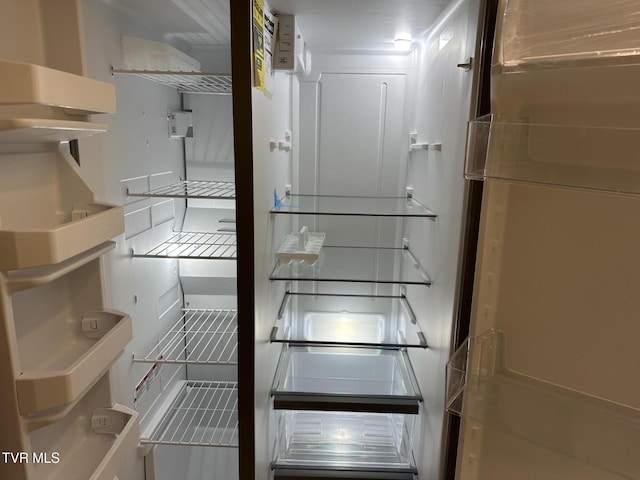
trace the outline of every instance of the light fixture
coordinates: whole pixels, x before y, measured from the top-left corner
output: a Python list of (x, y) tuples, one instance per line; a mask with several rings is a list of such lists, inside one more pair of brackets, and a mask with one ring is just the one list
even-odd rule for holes
[(407, 35), (398, 35), (394, 40), (394, 45), (396, 50), (401, 51), (409, 51), (411, 48), (413, 43), (411, 37)]

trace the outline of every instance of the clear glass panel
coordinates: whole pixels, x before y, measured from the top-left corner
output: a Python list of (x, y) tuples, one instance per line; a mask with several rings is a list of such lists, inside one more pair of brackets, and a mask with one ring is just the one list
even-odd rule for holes
[(313, 265), (297, 262), (285, 263), (277, 262), (270, 277), (273, 280), (299, 280), (353, 282), (410, 284), (431, 285), (431, 280), (408, 249), (357, 247), (340, 247), (324, 246), (319, 261)]
[(640, 41), (637, 32), (640, 27), (640, 18), (637, 14), (638, 5), (636, 0), (582, 0), (577, 8), (575, 3), (550, 0), (510, 0), (502, 2), (499, 16), (498, 53), (497, 60), (506, 67), (525, 65), (529, 68), (547, 65), (554, 66), (561, 62), (591, 61), (590, 65), (602, 63), (603, 59), (627, 63), (632, 56), (637, 63)]
[(450, 367), (447, 404), (454, 406), (449, 410), (462, 416), (482, 423), (491, 428), (505, 432), (596, 467), (634, 479), (640, 479), (640, 460), (635, 446), (640, 444), (640, 410), (611, 402), (518, 373), (508, 369), (505, 354), (505, 334), (498, 331), (490, 331), (469, 341), (469, 362), (462, 361), (466, 356), (466, 343), (453, 358)]
[(291, 214), (295, 215), (306, 214), (332, 215), (369, 216), (395, 216), (418, 217), (428, 217), (433, 218), (438, 217), (435, 213), (414, 199), (403, 197), (366, 197), (344, 196), (300, 195), (288, 195), (278, 202), (270, 212), (277, 214)]
[(466, 178), (475, 179), (490, 178), (639, 194), (640, 190), (640, 166), (637, 153), (640, 149), (640, 129), (591, 127), (497, 122), (487, 115), (469, 123), (466, 169)]
[(406, 298), (398, 296), (337, 295), (286, 293), (272, 335), (271, 342), (292, 343), (310, 345), (326, 345), (384, 347), (427, 347), (425, 338)]
[[(407, 405), (411, 406), (412, 413), (417, 413), (417, 407), (421, 397), (408, 357), (404, 351), (360, 348), (356, 349), (325, 347), (290, 347), (283, 349), (274, 380), (272, 391), (275, 402), (275, 408), (285, 408), (277, 402), (284, 399), (290, 403), (286, 407), (301, 408), (305, 405), (318, 405), (318, 410), (333, 409), (332, 406), (346, 400), (362, 409), (385, 412), (394, 406)], [(405, 409), (399, 409), (397, 413), (404, 413)]]
[(416, 472), (412, 460), (411, 449), (413, 441), (415, 415), (342, 412), (294, 411), (276, 411), (276, 419), (278, 436), (273, 467), (297, 466), (302, 467), (327, 467), (387, 469)]

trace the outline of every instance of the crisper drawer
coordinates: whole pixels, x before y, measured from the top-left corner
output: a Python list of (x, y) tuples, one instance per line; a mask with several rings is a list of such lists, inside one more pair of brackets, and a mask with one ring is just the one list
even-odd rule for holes
[(340, 411), (417, 414), (422, 398), (406, 352), (399, 350), (389, 350), (323, 347), (284, 347), (279, 362), (271, 392), (276, 409)]
[(415, 419), (416, 415), (367, 413), (303, 411), (282, 411), (276, 411), (277, 436), (275, 457), (272, 466), (276, 478), (303, 478), (398, 479), (411, 479), (417, 473), (412, 456), (412, 447)]

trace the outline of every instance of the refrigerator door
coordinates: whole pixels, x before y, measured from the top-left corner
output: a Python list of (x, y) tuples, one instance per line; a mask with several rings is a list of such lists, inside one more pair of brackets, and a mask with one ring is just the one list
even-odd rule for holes
[[(639, 26), (630, 13), (632, 2), (528, 2), (505, 0), (500, 2), (492, 77), (492, 116), (470, 126), (467, 173), (470, 178), (486, 178), (478, 253), (470, 342), (451, 359), (448, 375), (449, 409), (463, 416), (456, 479), (639, 479), (640, 467), (635, 447), (640, 439), (640, 397), (636, 382), (627, 381), (638, 373), (636, 340), (639, 333), (634, 302), (640, 258), (637, 248), (640, 230), (633, 218), (640, 213), (640, 199), (637, 195), (637, 160), (633, 144), (639, 139), (637, 118), (632, 113), (640, 99), (631, 82), (637, 67), (637, 39), (631, 32)], [(484, 157), (483, 165), (473, 162)]]

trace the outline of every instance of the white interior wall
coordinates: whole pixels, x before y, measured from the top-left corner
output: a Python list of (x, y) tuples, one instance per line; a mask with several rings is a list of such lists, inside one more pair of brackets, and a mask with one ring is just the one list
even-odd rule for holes
[[(405, 92), (406, 54), (323, 54), (313, 55), (312, 69), (308, 76), (301, 79), (294, 107), (297, 121), (293, 134), (298, 141), (294, 162), (295, 168), (292, 188), (294, 193), (323, 195), (404, 196), (405, 148), (402, 127)], [(310, 230), (327, 233), (325, 245), (340, 246), (398, 247), (402, 244), (399, 228), (401, 222), (394, 218), (383, 219), (368, 217), (317, 216), (313, 217), (295, 216), (293, 229), (308, 225)], [(328, 293), (393, 294), (393, 286), (367, 284), (299, 284), (299, 291), (313, 290)], [(375, 278), (378, 264), (372, 255), (372, 264), (363, 267), (371, 269), (371, 278)]]
[(417, 438), (415, 454), (421, 479), (434, 480), (440, 478), (443, 432), (445, 389), (445, 367), (450, 355), (451, 334), (455, 316), (460, 244), (464, 214), (465, 181), (463, 177), (467, 122), (469, 118), (473, 75), (456, 66), (475, 53), (474, 35), (469, 35), (469, 30), (475, 30), (479, 1), (463, 0), (454, 3), (442, 14), (436, 25), (420, 42), (420, 50), (414, 53), (408, 81), (412, 92), (408, 94), (407, 111), (408, 132), (417, 132), (417, 143), (442, 143), (442, 150), (418, 150), (408, 154), (407, 185), (414, 187), (414, 197), (438, 213), (435, 221), (413, 220), (409, 221), (405, 232), (417, 256), (434, 283), (430, 288), (414, 287), (407, 288), (407, 295), (429, 344), (428, 350), (411, 349), (409, 353), (424, 399), (424, 413)]
[(278, 72), (275, 76), (273, 97), (269, 99), (256, 89), (252, 92), (254, 207), (255, 316), (255, 415), (256, 479), (263, 480), (269, 478), (274, 430), (269, 426), (271, 411), (270, 389), (281, 346), (269, 343), (270, 332), (277, 316), (277, 312), (284, 294), (283, 282), (271, 282), (269, 277), (275, 262), (275, 251), (280, 244), (286, 231), (285, 222), (268, 213), (272, 206), (274, 188), (282, 194), (285, 185), (291, 183), (291, 152), (277, 150), (270, 151), (269, 140), (283, 140), (285, 130), (291, 130), (291, 86), (297, 82), (296, 77)]
[[(191, 95), (185, 95), (184, 108), (192, 111), (193, 137), (185, 139), (185, 151), (186, 179), (197, 180), (234, 181), (233, 119), (231, 95)], [(236, 308), (236, 263), (232, 261), (206, 262), (195, 260), (180, 260), (180, 272), (185, 299), (193, 308)], [(183, 225), (184, 231), (202, 231), (235, 230), (235, 224), (226, 221), (235, 218), (235, 200), (208, 200), (192, 199), (187, 201), (187, 208)], [(225, 59), (212, 58), (209, 63), (218, 64), (215, 71), (228, 72), (230, 68)], [(222, 54), (220, 49), (203, 49), (198, 50), (204, 61), (207, 53)]]

